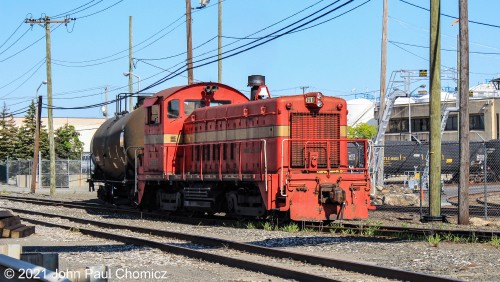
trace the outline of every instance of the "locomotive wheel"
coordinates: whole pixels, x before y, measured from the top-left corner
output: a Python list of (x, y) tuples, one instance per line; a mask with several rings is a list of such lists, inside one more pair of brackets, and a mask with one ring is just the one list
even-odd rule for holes
[(236, 214), (237, 200), (237, 196), (235, 192), (231, 192), (226, 195), (227, 200), (227, 204), (228, 212), (230, 214)]

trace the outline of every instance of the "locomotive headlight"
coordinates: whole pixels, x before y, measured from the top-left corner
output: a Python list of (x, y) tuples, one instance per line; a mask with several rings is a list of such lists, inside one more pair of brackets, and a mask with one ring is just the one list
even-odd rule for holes
[(323, 98), (323, 94), (319, 92), (315, 92), (317, 93), (309, 93), (305, 95), (305, 103), (307, 107), (314, 108), (321, 108), (324, 104), (322, 100)]

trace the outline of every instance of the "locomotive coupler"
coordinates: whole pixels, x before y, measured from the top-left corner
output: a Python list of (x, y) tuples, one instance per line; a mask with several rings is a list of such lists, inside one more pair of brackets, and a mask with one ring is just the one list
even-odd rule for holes
[(345, 202), (346, 196), (346, 194), (344, 190), (340, 188), (337, 184), (331, 183), (322, 183), (324, 184), (320, 184), (320, 191), (319, 195), (320, 199), (320, 203), (325, 204), (329, 203), (339, 205)]

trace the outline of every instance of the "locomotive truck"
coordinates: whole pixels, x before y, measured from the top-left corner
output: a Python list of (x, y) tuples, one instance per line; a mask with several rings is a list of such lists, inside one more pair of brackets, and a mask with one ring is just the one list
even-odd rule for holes
[(335, 97), (328, 97), (319, 92), (272, 98), (265, 83), (265, 76), (249, 76), (250, 100), (239, 91), (227, 85), (216, 83), (200, 83), (166, 89), (146, 99), (132, 112), (119, 114), (105, 122), (96, 132), (91, 145), (95, 168), (89, 181), (99, 185), (98, 196), (103, 200), (114, 202), (124, 199), (137, 204), (141, 207), (180, 213), (223, 213), (239, 217), (264, 217), (268, 215), (280, 215), (296, 221), (318, 221), (342, 219), (367, 218), (370, 207), (370, 180), (367, 163), (367, 139), (347, 139), (347, 110), (345, 100)]

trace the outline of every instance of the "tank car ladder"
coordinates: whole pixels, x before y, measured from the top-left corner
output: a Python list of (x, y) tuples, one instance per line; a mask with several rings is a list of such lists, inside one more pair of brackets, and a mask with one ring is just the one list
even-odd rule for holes
[[(396, 90), (386, 95), (386, 101), (385, 106), (382, 112), (382, 117), (379, 123), (378, 131), (373, 144), (372, 156), (370, 164), (370, 169), (372, 177), (373, 183), (372, 188), (383, 183), (383, 160), (384, 158), (383, 149), (381, 146), (385, 137), (385, 133), (391, 117), (395, 101), (399, 97), (404, 97), (408, 95), (400, 90)], [(372, 190), (372, 196), (373, 194), (375, 190)], [(393, 72), (393, 76), (395, 75)]]
[[(455, 112), (459, 111), (459, 109), (458, 105), (455, 107), (447, 107), (446, 109), (442, 108), (442, 116), (440, 132), (441, 136), (441, 138), (443, 134), (446, 126), (448, 117), (450, 113), (451, 112)], [(425, 185), (426, 188), (430, 187), (429, 186), (429, 149), (426, 154), (424, 172), (423, 170), (422, 179), (422, 185)]]

